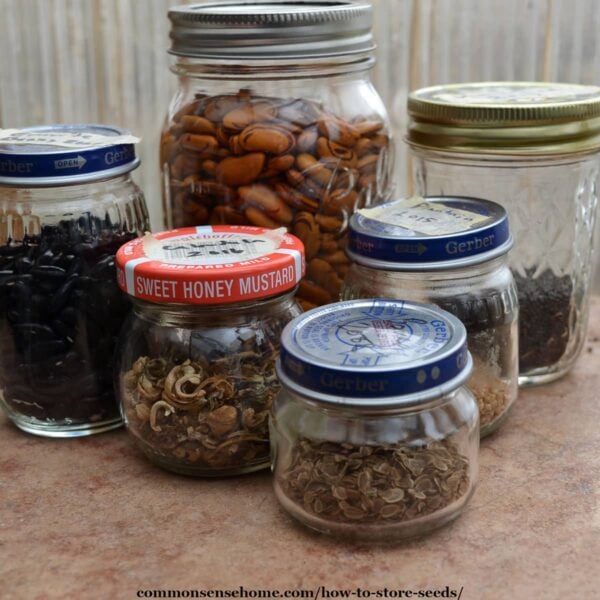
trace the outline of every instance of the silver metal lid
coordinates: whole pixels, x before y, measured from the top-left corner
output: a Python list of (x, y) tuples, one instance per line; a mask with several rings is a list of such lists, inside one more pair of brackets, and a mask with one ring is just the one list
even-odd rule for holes
[(375, 48), (372, 33), (372, 8), (369, 2), (361, 0), (296, 0), (289, 2), (278, 0), (234, 0), (173, 7), (168, 14), (173, 26), (170, 35), (172, 42), (170, 53), (180, 56), (215, 59), (284, 59), (328, 57), (369, 52)]

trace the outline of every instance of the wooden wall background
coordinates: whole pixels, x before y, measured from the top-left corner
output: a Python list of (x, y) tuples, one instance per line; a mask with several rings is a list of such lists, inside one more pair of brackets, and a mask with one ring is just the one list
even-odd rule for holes
[[(187, 0), (0, 0), (0, 128), (59, 122), (107, 122), (127, 127), (144, 139), (139, 149), (143, 162), (136, 175), (146, 194), (155, 228), (161, 225), (159, 180), (157, 170), (158, 133), (176, 78), (169, 72), (167, 8), (174, 4), (192, 2)], [(399, 191), (406, 189), (406, 155), (401, 139), (405, 123), (404, 107), (408, 91), (415, 88), (438, 83), (499, 79), (546, 80), (600, 84), (600, 0), (374, 0), (378, 61), (373, 73), (374, 80), (389, 109), (398, 141), (396, 177)], [(600, 292), (600, 267), (596, 279), (596, 289)]]

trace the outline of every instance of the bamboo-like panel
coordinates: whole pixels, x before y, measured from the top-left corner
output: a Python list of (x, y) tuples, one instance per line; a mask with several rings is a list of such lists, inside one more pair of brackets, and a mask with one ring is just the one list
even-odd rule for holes
[[(139, 150), (144, 163), (136, 176), (146, 194), (155, 228), (162, 224), (157, 154), (158, 134), (167, 104), (176, 82), (169, 70), (167, 8), (174, 3), (192, 3), (184, 0), (0, 0), (0, 127), (10, 127), (59, 122), (106, 122), (126, 127), (144, 138)], [(406, 153), (400, 140), (406, 124), (405, 111), (406, 96), (411, 89), (431, 84), (494, 79), (549, 80), (600, 84), (600, 1), (591, 0), (374, 0), (378, 61), (372, 76), (390, 111), (398, 142), (396, 177), (399, 192), (407, 190)]]

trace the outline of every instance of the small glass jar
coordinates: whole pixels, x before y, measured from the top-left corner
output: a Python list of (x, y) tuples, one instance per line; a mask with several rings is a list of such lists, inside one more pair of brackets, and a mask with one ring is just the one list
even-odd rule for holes
[(398, 200), (353, 216), (350, 223), (349, 256), (355, 261), (344, 281), (342, 299), (383, 297), (410, 300), (435, 304), (457, 316), (466, 325), (469, 349), (474, 361), (474, 370), (468, 385), (478, 402), (482, 438), (494, 431), (504, 422), (518, 395), (518, 304), (516, 288), (508, 263), (508, 253), (512, 245), (506, 212), (500, 205), (485, 200), (453, 197), (417, 198)]
[(112, 360), (117, 336), (131, 305), (115, 283), (115, 254), (120, 245), (140, 235), (149, 228), (147, 210), (142, 193), (129, 175), (138, 165), (133, 143), (138, 140), (115, 128), (83, 125), (69, 126), (60, 125), (2, 132), (0, 138), (0, 404), (12, 422), (24, 431), (44, 436), (63, 437), (83, 436), (119, 427), (122, 423), (113, 388)]
[(299, 240), (284, 231), (242, 226), (205, 226), (172, 230), (133, 241), (121, 248), (117, 256), (119, 286), (133, 298), (134, 311), (122, 331), (119, 362), (120, 368), (118, 386), (124, 420), (134, 442), (152, 462), (168, 470), (187, 475), (208, 476), (234, 475), (262, 469), (269, 466), (268, 416), (273, 398), (279, 389), (275, 368), (281, 331), (288, 322), (301, 312), (293, 296), (304, 270), (303, 248)]
[(438, 308), (415, 303), (378, 299), (342, 302), (312, 310), (293, 320), (282, 333), (281, 357), (276, 369), (283, 387), (272, 408), (271, 433), (275, 493), (280, 503), (292, 516), (313, 529), (334, 535), (372, 541), (393, 540), (420, 535), (457, 518), (473, 493), (477, 477), (479, 437), (477, 404), (465, 384), (473, 366), (466, 344), (466, 330), (457, 318)]
[(516, 247), (509, 259), (515, 278), (520, 302), (520, 384), (525, 385), (540, 384), (557, 379), (569, 371), (582, 350), (587, 330), (599, 170), (600, 164), (600, 87), (567, 84), (498, 82), (453, 85), (422, 89), (411, 94), (408, 107), (411, 118), (407, 139), (411, 149), (415, 192), (421, 196), (448, 195), (484, 197), (507, 208)]
[(180, 83), (169, 107), (161, 139), (161, 166), (163, 175), (166, 224), (167, 228), (209, 224), (245, 224), (271, 228), (285, 227), (304, 242), (308, 273), (297, 292), (304, 309), (336, 301), (349, 262), (344, 252), (348, 218), (355, 209), (382, 201), (390, 196), (393, 161), (389, 123), (385, 108), (368, 75), (375, 61), (372, 33), (372, 9), (369, 3), (340, 0), (297, 1), (279, 3), (258, 0), (184, 6), (170, 9), (172, 53), (176, 58), (172, 68)]

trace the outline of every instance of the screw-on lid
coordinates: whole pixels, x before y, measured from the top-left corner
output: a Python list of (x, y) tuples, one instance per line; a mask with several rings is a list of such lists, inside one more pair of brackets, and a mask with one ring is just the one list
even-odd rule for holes
[(173, 25), (170, 36), (172, 40), (171, 53), (180, 56), (215, 59), (285, 59), (326, 57), (359, 53), (370, 51), (374, 48), (372, 33), (372, 9), (369, 2), (348, 0), (295, 0), (286, 2), (279, 0), (232, 0), (174, 7), (167, 13)]
[(147, 235), (127, 243), (118, 250), (116, 257), (118, 282), (121, 289), (133, 297), (156, 303), (179, 304), (217, 305), (266, 298), (291, 290), (298, 284), (304, 273), (304, 250), (302, 242), (283, 228), (275, 230), (246, 226), (215, 225), (184, 228)]
[(534, 155), (587, 152), (600, 148), (600, 87), (546, 82), (484, 82), (478, 83), (443, 85), (420, 89), (411, 93), (408, 100), (408, 111), (411, 119), (406, 140), (413, 146), (437, 149), (452, 152), (499, 154)]
[(348, 255), (359, 264), (378, 269), (404, 271), (441, 270), (473, 265), (488, 261), (508, 252), (514, 243), (509, 229), (507, 212), (501, 205), (487, 200), (463, 197), (416, 197), (392, 201), (374, 208), (360, 210), (350, 218)]
[(7, 185), (23, 187), (38, 187), (71, 185), (115, 177), (133, 170), (141, 163), (136, 156), (134, 144), (141, 141), (125, 130), (109, 126), (101, 125), (79, 124), (81, 125), (58, 125), (35, 127), (20, 129), (0, 129), (0, 185)]
[(307, 398), (324, 403), (367, 408), (403, 407), (421, 403), (456, 389), (466, 381), (472, 368), (472, 361), (467, 351), (466, 332), (464, 325), (450, 313), (430, 305), (382, 299), (371, 299), (342, 302), (310, 310), (291, 321), (283, 331), (278, 374), (283, 384)]

